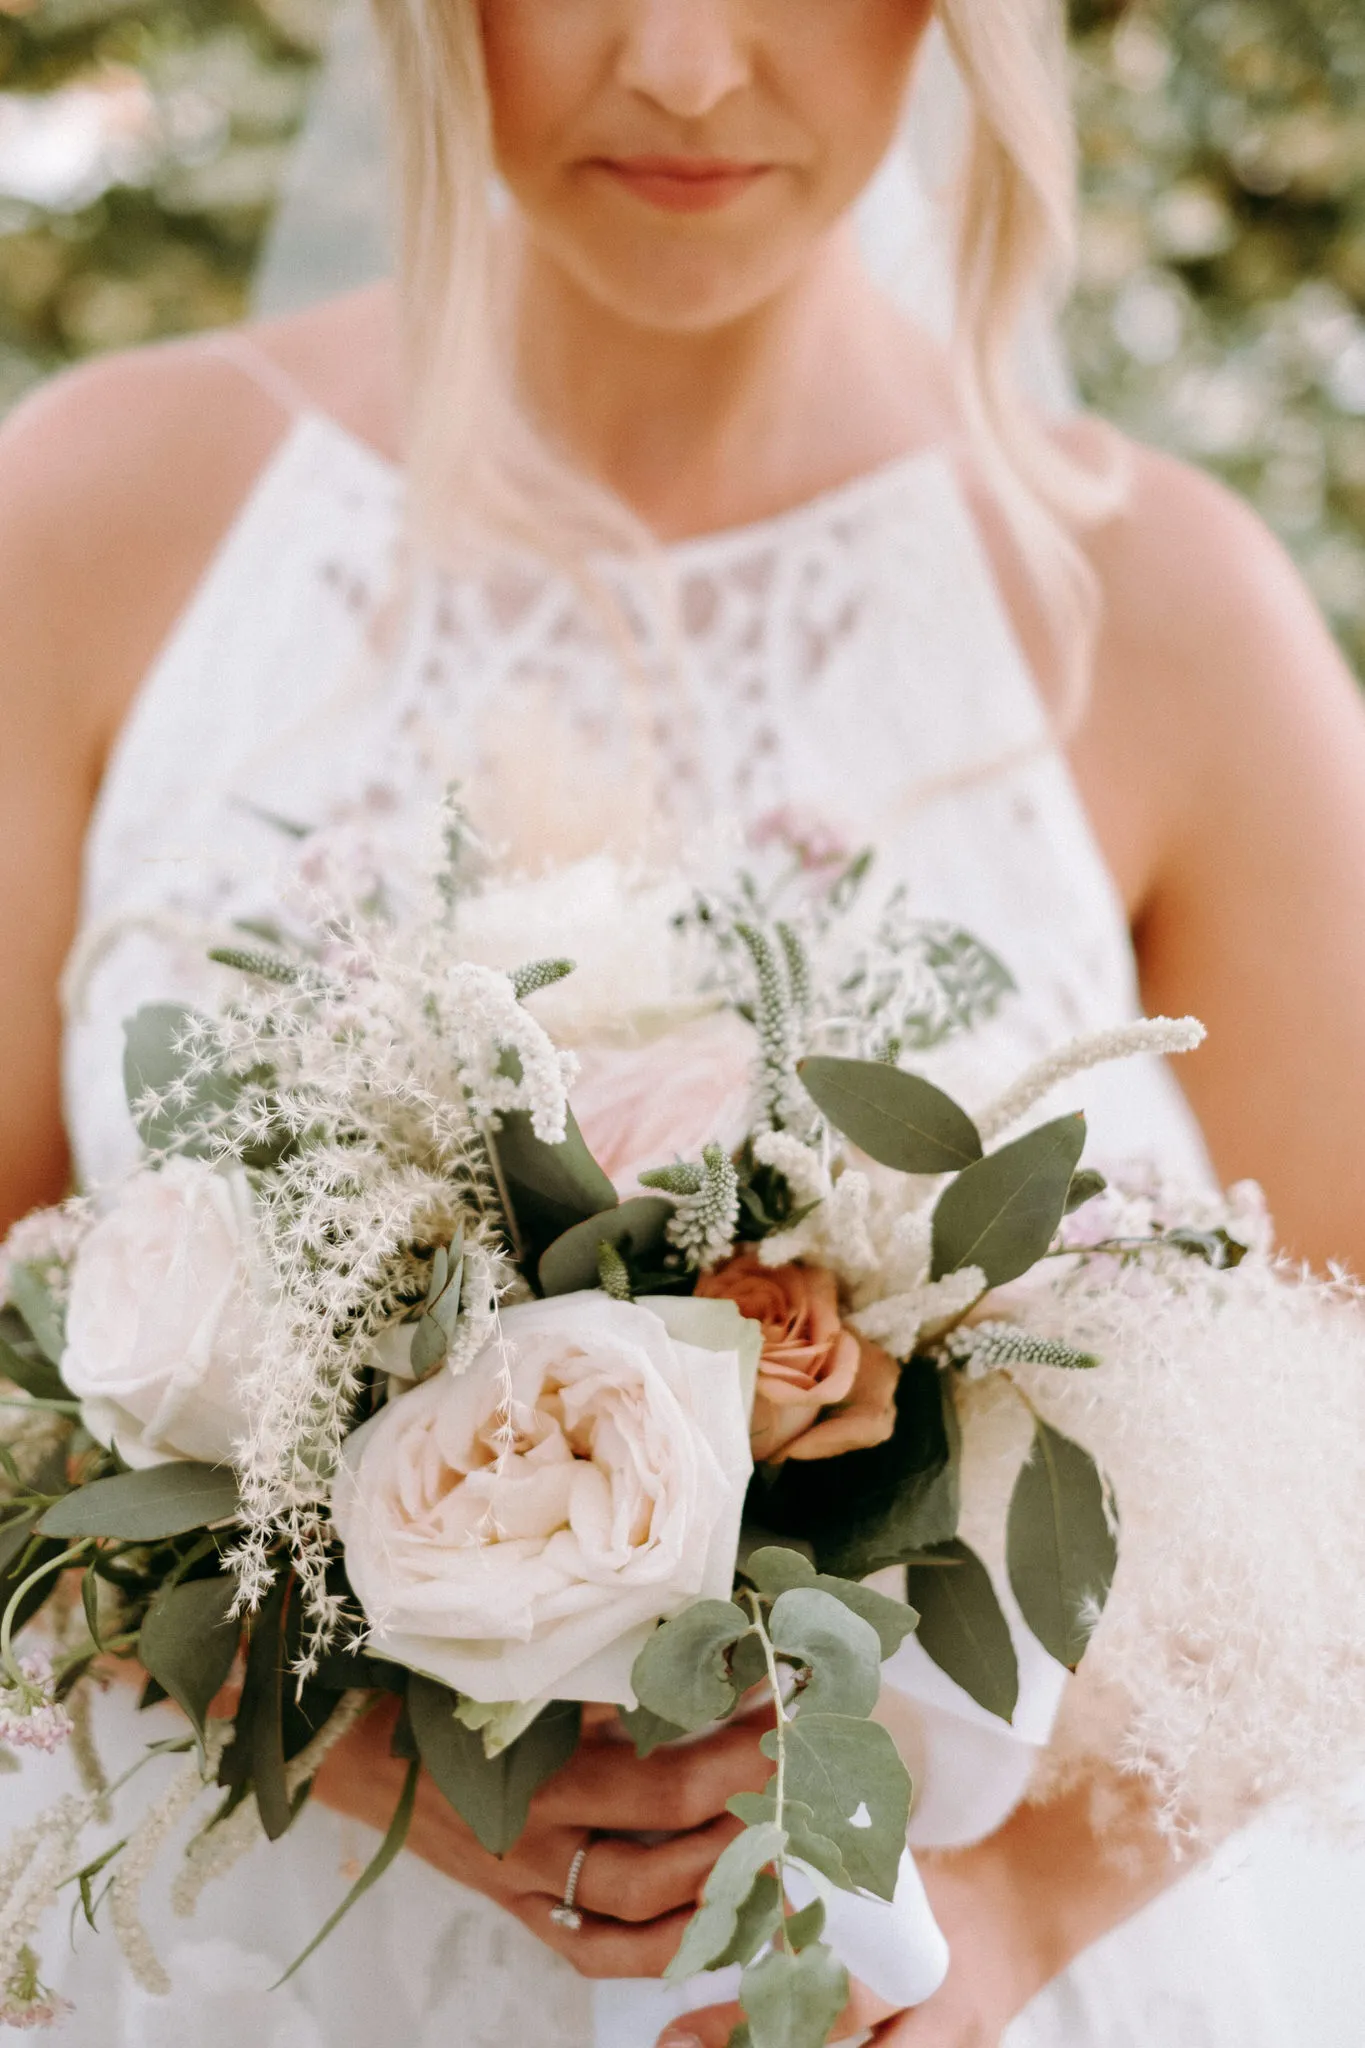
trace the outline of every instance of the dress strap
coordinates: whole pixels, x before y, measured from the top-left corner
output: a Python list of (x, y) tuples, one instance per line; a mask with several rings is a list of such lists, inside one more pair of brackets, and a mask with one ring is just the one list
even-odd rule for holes
[(317, 403), (297, 380), (239, 330), (230, 329), (204, 336), (199, 345), (201, 352), (230, 364), (293, 419), (317, 413)]

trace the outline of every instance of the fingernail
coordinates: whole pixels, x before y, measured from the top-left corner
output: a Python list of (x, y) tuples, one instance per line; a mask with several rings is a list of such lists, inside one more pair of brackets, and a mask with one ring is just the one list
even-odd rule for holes
[(705, 2048), (699, 2036), (689, 2030), (669, 2029), (659, 2040), (656, 2048)]

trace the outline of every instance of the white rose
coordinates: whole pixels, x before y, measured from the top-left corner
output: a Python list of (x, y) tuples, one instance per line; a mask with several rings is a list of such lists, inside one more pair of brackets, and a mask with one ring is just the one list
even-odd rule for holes
[[(749, 1476), (748, 1409), (757, 1361), (756, 1332), (729, 1303), (681, 1301), (622, 1304), (592, 1291), (513, 1307), (502, 1314), (500, 1334), (461, 1376), (441, 1372), (396, 1400), (350, 1438), (332, 1504), (350, 1579), (371, 1625), (373, 1650), (489, 1703), (574, 1698), (632, 1704), (631, 1666), (655, 1623), (702, 1597), (730, 1597), (742, 1507)], [(499, 1470), (497, 1437), (510, 1386), (515, 1438)]]
[(92, 1434), (135, 1468), (180, 1459), (227, 1463), (244, 1420), (237, 1389), (240, 1370), (250, 1360), (252, 1332), (261, 1314), (260, 1284), (254, 1258), (254, 1202), (246, 1174), (216, 1170), (204, 1162), (175, 1159), (131, 1177), (114, 1206), (84, 1237), (73, 1264), (61, 1371)]

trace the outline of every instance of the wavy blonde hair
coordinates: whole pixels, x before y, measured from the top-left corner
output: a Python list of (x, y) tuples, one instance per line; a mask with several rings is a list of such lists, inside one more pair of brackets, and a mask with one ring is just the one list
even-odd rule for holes
[[(1118, 462), (1080, 457), (1022, 389), (1018, 371), (1021, 331), (1029, 317), (1058, 307), (1071, 281), (1077, 236), (1076, 147), (1070, 103), (1063, 0), (937, 0), (937, 15), (966, 87), (971, 117), (967, 158), (956, 194), (957, 322), (953, 358), (963, 418), (980, 472), (1001, 511), (1053, 635), (1065, 684), (1055, 723), (1067, 730), (1083, 705), (1098, 618), (1098, 590), (1079, 535), (1118, 509), (1125, 487)], [(400, 266), (409, 384), (408, 446), (416, 516), (424, 531), (448, 530), (453, 505), (580, 570), (596, 545), (649, 546), (627, 508), (556, 460), (518, 415), (498, 363), (492, 260), (492, 121), (476, 0), (371, 0), (385, 45), (399, 154)]]

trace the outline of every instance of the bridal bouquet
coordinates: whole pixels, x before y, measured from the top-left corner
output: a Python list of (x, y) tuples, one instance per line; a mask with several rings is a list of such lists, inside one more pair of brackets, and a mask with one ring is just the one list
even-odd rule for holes
[[(1236, 1583), (1219, 1616), (1185, 1598), (1180, 1656), (1166, 1651), (1177, 1546), (1221, 1509), (1211, 1432), (1258, 1400), (1296, 1352), (1356, 1363), (1356, 1307), (1344, 1280), (1321, 1286), (1277, 1267), (1254, 1195), (1176, 1194), (1146, 1172), (1114, 1187), (1083, 1163), (1083, 1117), (1029, 1118), (1068, 1079), (1103, 1060), (1197, 1044), (1193, 1023), (1141, 1023), (1068, 1047), (968, 1110), (913, 1068), (953, 1037), (979, 1032), (1012, 993), (1002, 963), (965, 933), (875, 901), (868, 865), (804, 854), (770, 887), (744, 873), (719, 890), (629, 875), (604, 858), (522, 883), (487, 873), (452, 810), (430, 870), (402, 887), (380, 872), (292, 927), (253, 928), (219, 950), (221, 1006), (144, 1008), (127, 1026), (126, 1081), (145, 1161), (123, 1186), (18, 1225), (1, 1262), (0, 1744), (77, 1747), (86, 1785), (0, 1853), (0, 1980), (11, 2025), (52, 2016), (32, 1938), (58, 1888), (71, 1885), (93, 1926), (103, 1906), (139, 1979), (169, 1988), (139, 1920), (138, 1889), (159, 1843), (210, 1785), (219, 1798), (190, 1839), (174, 1895), (182, 1911), (257, 1838), (289, 1829), (327, 1752), (379, 1698), (395, 1696), (406, 1783), (383, 1844), (318, 1941), (399, 1853), (423, 1767), (489, 1851), (510, 1849), (536, 1791), (574, 1752), (583, 1702), (613, 1703), (642, 1754), (767, 1699), (769, 1788), (731, 1802), (744, 1829), (717, 1861), (670, 1975), (743, 1965), (741, 1999), (752, 2048), (819, 2048), (848, 2000), (846, 1964), (827, 1935), (842, 1897), (895, 1898), (913, 1788), (878, 1710), (883, 1664), (908, 1636), (1002, 1725), (1018, 1699), (1018, 1650), (997, 1591), (1004, 1580), (1036, 1641), (1071, 1671), (1095, 1654), (1101, 1683), (1072, 1748), (1102, 1745), (1152, 1784), (1182, 1825), (1207, 1791), (1190, 1704), (1230, 1683), (1216, 1636), (1247, 1621), (1246, 1552), (1204, 1554), (1207, 1588)], [(114, 1849), (82, 1862), (80, 1838), (110, 1797), (87, 1739), (86, 1700), (107, 1658), (132, 1660), (188, 1717), (181, 1775)], [(1139, 1559), (1106, 1662), (1102, 1618), (1117, 1575), (1120, 1520), (1137, 1528)], [(1246, 1739), (1259, 1786), (1297, 1785), (1300, 1758), (1260, 1739)], [(1180, 1513), (1150, 1478), (1166, 1458), (1179, 1473)], [(1333, 1694), (1360, 1717), (1359, 1657)], [(894, 1598), (865, 1582), (895, 1567)]]

